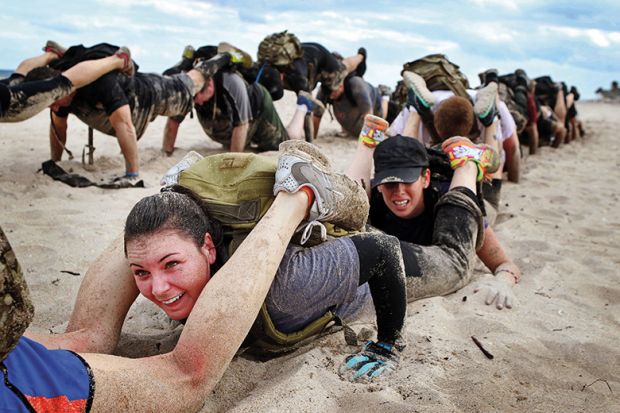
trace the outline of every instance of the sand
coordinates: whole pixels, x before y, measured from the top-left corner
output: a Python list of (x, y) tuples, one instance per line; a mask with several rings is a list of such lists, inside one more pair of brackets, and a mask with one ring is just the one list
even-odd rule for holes
[[(620, 121), (620, 107), (605, 103), (577, 102), (588, 133), (586, 140), (554, 150), (547, 147), (525, 160), (521, 184), (505, 183), (496, 234), (523, 270), (523, 281), (514, 289), (518, 301), (514, 309), (499, 311), (483, 304), (471, 286), (449, 296), (422, 300), (409, 305), (406, 336), (409, 343), (398, 371), (371, 386), (341, 381), (336, 370), (345, 355), (354, 349), (345, 344), (342, 333), (333, 334), (281, 358), (264, 362), (241, 356), (236, 358), (206, 404), (203, 411), (266, 412), (380, 411), (401, 412), (607, 412), (620, 411), (620, 216), (617, 212), (620, 161), (615, 152)], [(121, 232), (125, 215), (138, 199), (159, 190), (159, 177), (191, 149), (204, 154), (218, 150), (219, 146), (206, 138), (195, 119), (189, 119), (182, 125), (176, 153), (170, 158), (159, 154), (164, 118), (153, 121), (139, 144), (145, 189), (106, 190), (95, 188), (74, 189), (36, 172), (49, 156), (47, 133), (49, 114), (44, 113), (19, 124), (0, 124), (0, 223), (13, 245), (30, 286), (36, 310), (33, 330), (64, 331), (78, 288), (90, 262)], [(131, 310), (117, 354), (134, 356), (170, 349), (179, 331), (156, 307), (142, 299)], [(87, 137), (86, 127), (73, 116), (70, 120), (69, 147), (77, 157), (60, 163), (65, 168), (99, 181), (124, 172), (123, 160), (115, 140), (95, 131), (95, 166), (85, 170), (79, 158)], [(354, 141), (336, 136), (340, 128), (326, 114), (318, 142), (338, 169), (343, 170), (353, 156)], [(292, 116), (292, 98), (290, 93), (276, 106), (286, 122)], [(495, 358), (487, 359), (470, 338), (475, 336)], [(373, 325), (361, 322), (352, 325), (356, 329)]]

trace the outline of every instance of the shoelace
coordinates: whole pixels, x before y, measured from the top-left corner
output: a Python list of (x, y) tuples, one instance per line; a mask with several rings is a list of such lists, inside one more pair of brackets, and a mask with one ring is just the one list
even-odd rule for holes
[(321, 239), (324, 242), (327, 238), (327, 230), (325, 226), (320, 222), (316, 220), (312, 220), (314, 221), (307, 222), (305, 225), (300, 242), (301, 245), (304, 245), (309, 239), (312, 234), (313, 227), (320, 227)]

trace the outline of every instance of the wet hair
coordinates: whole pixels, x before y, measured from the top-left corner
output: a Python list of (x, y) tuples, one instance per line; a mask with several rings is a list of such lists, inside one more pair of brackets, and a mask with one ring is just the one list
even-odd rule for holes
[(223, 240), (223, 233), (219, 222), (211, 217), (204, 203), (199, 196), (192, 191), (179, 185), (163, 188), (160, 193), (141, 199), (132, 209), (127, 217), (124, 232), (124, 241), (125, 255), (127, 255), (127, 244), (131, 241), (167, 230), (177, 231), (191, 239), (198, 248), (203, 246), (205, 234), (210, 233), (216, 248), (216, 262), (211, 266), (215, 273), (227, 259), (227, 253)]
[(24, 82), (36, 81), (50, 79), (55, 77), (61, 74), (61, 71), (52, 68), (48, 66), (41, 66), (43, 67), (38, 67), (31, 70), (27, 73), (24, 79)]
[(434, 114), (434, 126), (442, 142), (443, 141), (454, 136), (468, 136), (473, 126), (474, 120), (473, 107), (470, 101), (463, 97), (457, 96), (453, 96), (439, 103), (437, 110)]

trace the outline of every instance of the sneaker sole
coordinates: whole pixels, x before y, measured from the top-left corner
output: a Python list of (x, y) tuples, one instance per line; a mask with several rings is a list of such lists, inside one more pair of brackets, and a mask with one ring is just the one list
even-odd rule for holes
[(496, 97), (498, 92), (497, 88), (497, 84), (493, 82), (481, 89), (476, 96), (476, 101), (474, 105), (474, 112), (479, 118), (483, 118), (489, 115), (492, 110), (494, 106)]
[(311, 163), (315, 164), (318, 168), (327, 172), (331, 172), (332, 169), (330, 160), (315, 146), (303, 140), (288, 140), (290, 141), (285, 141), (280, 144), (279, 149), (282, 155), (291, 155), (299, 157)]
[(419, 75), (413, 72), (406, 71), (402, 74), (406, 86), (414, 91), (415, 95), (419, 98), (426, 107), (429, 108), (435, 103), (435, 97), (429, 89), (427, 88), (425, 80)]

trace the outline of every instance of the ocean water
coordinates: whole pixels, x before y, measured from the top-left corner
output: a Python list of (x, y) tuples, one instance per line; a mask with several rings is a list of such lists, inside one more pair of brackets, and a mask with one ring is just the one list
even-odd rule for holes
[(0, 79), (9, 77), (13, 71), (11, 70), (0, 69)]

